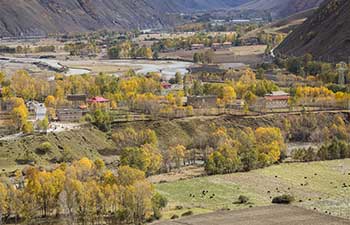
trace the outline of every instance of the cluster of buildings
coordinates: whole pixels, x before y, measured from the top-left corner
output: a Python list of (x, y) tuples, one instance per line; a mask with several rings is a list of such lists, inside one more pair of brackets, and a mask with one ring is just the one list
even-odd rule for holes
[[(276, 91), (268, 94), (261, 98), (259, 98), (255, 104), (251, 106), (251, 110), (256, 111), (260, 111), (278, 109), (282, 109), (289, 108), (289, 104), (290, 94), (283, 91)], [(215, 108), (217, 107), (217, 96), (213, 95), (207, 96), (188, 96), (187, 99), (186, 104), (196, 109)], [(226, 105), (226, 108), (231, 109), (239, 110), (243, 110), (245, 106), (245, 101), (242, 99), (238, 99)]]
[(80, 121), (81, 118), (88, 113), (90, 109), (99, 105), (99, 107), (109, 110), (110, 108), (110, 100), (102, 97), (97, 96), (89, 99), (85, 94), (77, 94), (73, 95), (69, 95), (67, 96), (67, 100), (69, 103), (69, 105), (63, 106), (56, 109), (56, 113), (57, 119), (58, 121), (67, 122), (75, 122)]

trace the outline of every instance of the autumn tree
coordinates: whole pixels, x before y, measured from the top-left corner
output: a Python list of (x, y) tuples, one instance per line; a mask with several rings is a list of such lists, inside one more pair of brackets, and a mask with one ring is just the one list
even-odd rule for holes
[(236, 172), (240, 167), (240, 160), (238, 156), (238, 148), (239, 144), (240, 143), (236, 142), (231, 144), (227, 143), (226, 143), (219, 147), (219, 149), (211, 154), (208, 159), (205, 165), (205, 169), (208, 174), (220, 174)]
[(29, 113), (27, 108), (25, 104), (23, 99), (19, 98), (12, 98), (10, 101), (12, 102), (13, 106), (12, 112), (11, 113), (13, 122), (16, 128), (16, 129), (25, 131), (27, 133), (31, 131), (31, 129), (28, 129), (30, 125), (28, 121), (28, 115)]
[(7, 210), (8, 208), (8, 203), (9, 205), (8, 201), (9, 200), (8, 198), (8, 194), (6, 186), (4, 184), (0, 183), (0, 225), (1, 225), (3, 220), (3, 216)]
[(152, 174), (160, 170), (162, 160), (162, 156), (156, 146), (155, 146), (151, 144), (146, 144), (139, 147), (131, 147), (123, 149), (121, 153), (121, 164), (123, 165), (127, 165), (133, 168), (135, 168), (143, 171), (148, 175)]
[(54, 96), (50, 95), (46, 97), (45, 102), (45, 106), (49, 108), (49, 107), (54, 108), (56, 107), (56, 100)]
[(35, 99), (40, 92), (42, 88), (41, 84), (45, 85), (47, 88), (47, 85), (42, 83), (43, 82), (34, 80), (26, 71), (20, 70), (22, 71), (18, 71), (12, 76), (11, 81), (11, 87), (15, 93), (17, 97), (20, 97), (26, 100), (31, 100)]
[(169, 148), (169, 152), (171, 160), (175, 163), (176, 167), (176, 168), (180, 168), (181, 164), (181, 161), (184, 160), (186, 152), (186, 147), (182, 145), (177, 145)]
[(257, 146), (257, 149), (259, 153), (259, 160), (263, 165), (266, 164), (268, 165), (276, 162), (281, 159), (281, 155), (285, 150), (285, 146), (283, 137), (281, 133), (280, 129), (271, 127), (260, 127), (255, 130), (255, 134)]

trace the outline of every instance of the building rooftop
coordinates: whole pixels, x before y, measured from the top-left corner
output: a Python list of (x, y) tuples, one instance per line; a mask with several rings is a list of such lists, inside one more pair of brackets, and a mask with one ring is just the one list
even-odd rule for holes
[(265, 95), (267, 96), (289, 96), (290, 94), (283, 91), (274, 91), (270, 94)]
[(99, 96), (95, 96), (97, 97), (94, 97), (90, 99), (88, 99), (88, 102), (91, 103), (106, 103), (110, 101), (110, 100)]

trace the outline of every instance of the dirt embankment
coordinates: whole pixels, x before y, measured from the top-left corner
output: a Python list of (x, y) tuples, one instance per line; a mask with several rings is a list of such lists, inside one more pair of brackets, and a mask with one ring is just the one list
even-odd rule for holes
[[(292, 137), (294, 141), (312, 141), (313, 133), (317, 133), (325, 127), (330, 127), (334, 122), (336, 116), (342, 116), (348, 124), (349, 122), (349, 115), (340, 113), (327, 113), (307, 114), (292, 115), (280, 114), (254, 117), (254, 116), (245, 117), (229, 116), (199, 117), (170, 120), (163, 120), (143, 122), (131, 122), (114, 124), (111, 133), (125, 129), (127, 127), (133, 127), (136, 131), (144, 129), (151, 129), (156, 132), (159, 142), (159, 146), (162, 150), (166, 149), (170, 146), (181, 144), (189, 148), (203, 149), (210, 140), (210, 135), (216, 128), (221, 127), (242, 129), (246, 127), (252, 128), (272, 126), (281, 128), (282, 132), (285, 134), (286, 119), (290, 122), (291, 126), (288, 136)], [(79, 130), (50, 133), (46, 135), (33, 135), (12, 140), (4, 141), (0, 141), (0, 169), (5, 169), (5, 173), (21, 166), (28, 158), (36, 161), (38, 165), (49, 165), (60, 160), (69, 158), (78, 159), (85, 156), (93, 159), (98, 158), (102, 158), (111, 163), (117, 159), (118, 150), (111, 139), (111, 135), (100, 131), (92, 127), (86, 127)], [(37, 149), (45, 142), (49, 142), (51, 146), (50, 150), (44, 154)]]
[[(168, 120), (144, 122), (126, 123), (116, 124), (113, 129), (115, 131), (121, 130), (127, 127), (131, 127), (137, 130), (148, 128), (154, 130), (157, 135), (161, 149), (166, 149), (167, 147), (179, 144), (183, 144), (184, 146), (197, 148), (201, 145), (207, 143), (210, 138), (210, 134), (218, 127), (235, 128), (242, 129), (246, 127), (250, 127), (255, 130), (258, 127), (266, 127), (271, 126), (280, 128), (284, 134), (287, 132), (286, 127), (289, 127), (288, 132), (292, 142), (311, 142), (315, 141), (314, 133), (319, 132), (325, 127), (330, 127), (334, 122), (336, 117), (340, 116), (349, 124), (349, 114), (337, 113), (321, 112), (319, 113), (303, 113), (291, 115), (287, 114), (277, 114), (262, 116), (248, 116), (242, 117), (232, 116), (202, 117)], [(286, 121), (291, 125), (286, 125)]]

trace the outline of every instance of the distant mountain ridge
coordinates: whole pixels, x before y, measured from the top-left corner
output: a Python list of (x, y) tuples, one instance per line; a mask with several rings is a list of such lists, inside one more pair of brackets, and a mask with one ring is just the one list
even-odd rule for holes
[(128, 29), (141, 27), (151, 27), (162, 26), (169, 22), (145, 0), (0, 0), (0, 36), (39, 35), (50, 33), (78, 32), (91, 31), (101, 29)]
[(310, 53), (317, 59), (324, 61), (348, 61), (350, 58), (350, 0), (326, 0), (316, 12), (313, 16), (306, 20), (304, 24), (299, 27), (285, 39), (285, 41), (275, 50), (278, 54), (301, 56)]
[(199, 11), (223, 9), (232, 8), (248, 2), (249, 0), (147, 0), (152, 6), (163, 12), (190, 12)]
[(0, 36), (15, 36), (44, 35), (54, 33), (85, 32), (105, 29), (122, 30), (133, 29), (160, 28), (174, 25), (177, 21), (171, 18), (167, 13), (187, 13), (198, 11), (226, 9), (240, 9), (239, 6), (243, 5), (241, 9), (265, 10), (269, 10), (280, 15), (284, 14), (289, 15), (293, 12), (302, 10), (317, 5), (321, 0), (0, 0)]
[(325, 0), (252, 0), (247, 3), (242, 5), (237, 8), (241, 9), (262, 10), (264, 10), (271, 11), (274, 18), (279, 18), (284, 17), (300, 12), (313, 8), (317, 7)]

